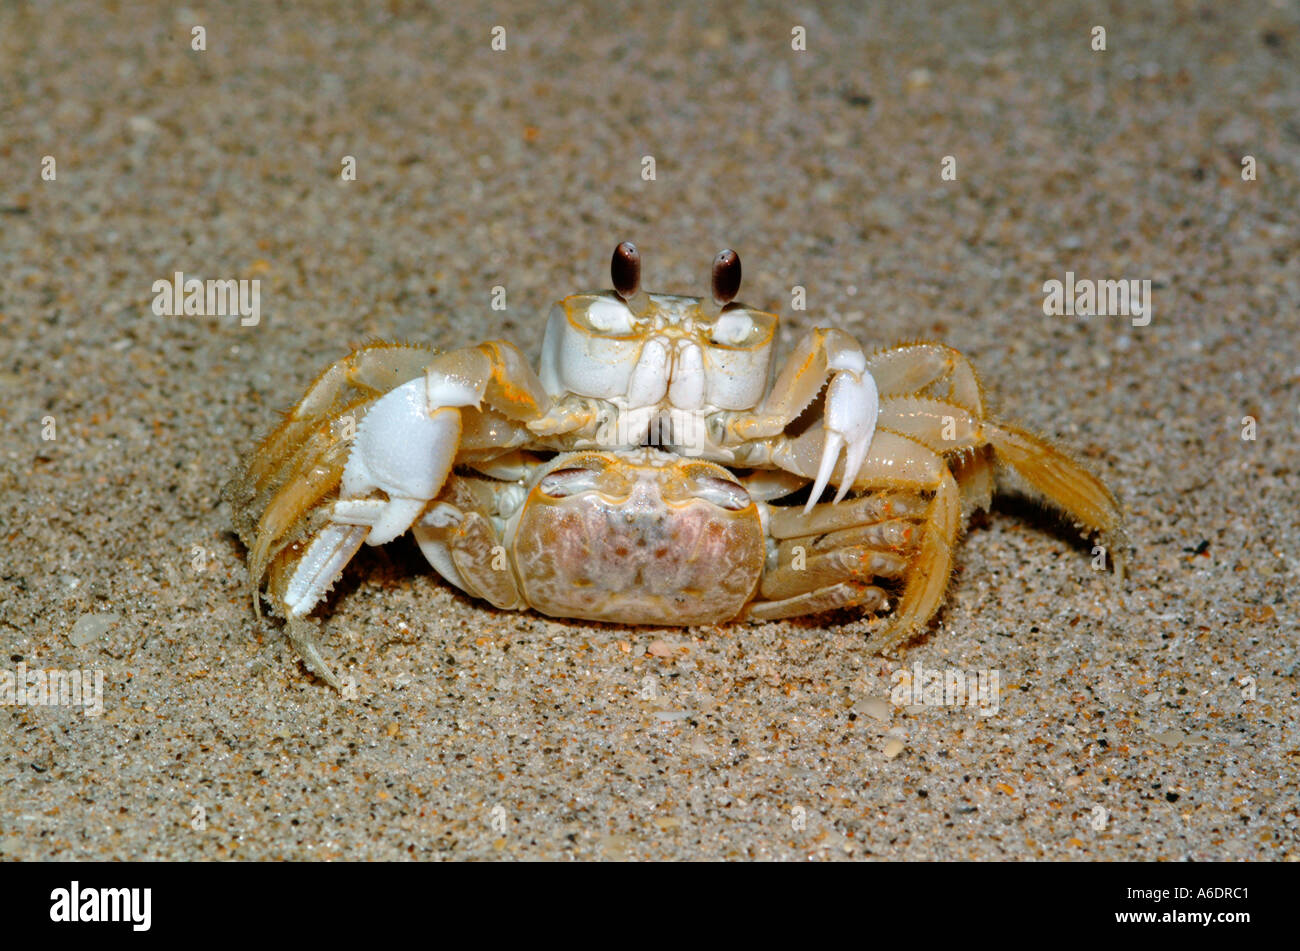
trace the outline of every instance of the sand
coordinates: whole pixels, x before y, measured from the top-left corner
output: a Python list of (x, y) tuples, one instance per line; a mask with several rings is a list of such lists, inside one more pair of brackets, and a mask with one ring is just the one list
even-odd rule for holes
[[(19, 859), (469, 859), (1297, 859), (1297, 597), (1300, 586), (1297, 431), (1300, 180), (1300, 22), (1289, 4), (1183, 5), (1104, 15), (1063, 3), (806, 8), (772, 3), (667, 13), (649, 4), (512, 4), (495, 12), (439, 12), (401, 1), (361, 14), (342, 2), (282, 11), (255, 4), (79, 3), (0, 6), (0, 421), (0, 671), (58, 668), (102, 674), (102, 715), (69, 705), (0, 710), (0, 856)], [(343, 697), (306, 673), (275, 622), (256, 622), (245, 593), (244, 555), (218, 493), (231, 468), (324, 365), (367, 338), (410, 339), (448, 348), (506, 336), (534, 355), (553, 299), (607, 285), (609, 252), (624, 238), (639, 244), (650, 289), (703, 294), (715, 251), (735, 247), (745, 262), (744, 301), (782, 314), (785, 345), (813, 326), (838, 325), (873, 347), (925, 337), (958, 346), (981, 370), (994, 411), (1071, 446), (1124, 500), (1134, 549), (1125, 583), (1094, 569), (1091, 547), (1025, 503), (1003, 500), (964, 537), (947, 604), (927, 633), (894, 658), (871, 656), (842, 624), (791, 622), (688, 630), (621, 627), (497, 611), (438, 580), (409, 539), (360, 555), (325, 608), (322, 648), (357, 686)], [(154, 282), (186, 277), (260, 281), (260, 318), (154, 314)], [(1151, 318), (1044, 314), (1043, 284), (1075, 279), (1151, 281)], [(995, 708), (890, 702), (899, 674), (917, 666), (1000, 678)]]

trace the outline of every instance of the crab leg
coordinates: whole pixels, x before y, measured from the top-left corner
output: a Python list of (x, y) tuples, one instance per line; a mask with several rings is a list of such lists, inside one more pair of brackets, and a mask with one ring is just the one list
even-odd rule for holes
[(292, 457), (307, 438), (323, 424), (346, 414), (349, 408), (369, 402), (398, 385), (419, 375), (429, 363), (433, 353), (426, 347), (415, 345), (376, 343), (356, 350), (324, 370), (313, 382), (304, 395), (276, 429), (265, 439), (252, 456), (245, 478), (259, 489), (275, 479), (279, 466)]
[(447, 580), (473, 597), (481, 598), (502, 609), (521, 609), (525, 604), (496, 529), (487, 513), (498, 507), (499, 497), (494, 497), (508, 489), (485, 480), (453, 475), (439, 499), (412, 528), (412, 532), (426, 559)]
[(926, 502), (914, 493), (882, 491), (838, 506), (818, 505), (808, 514), (792, 507), (769, 507), (770, 535), (778, 540), (835, 531), (859, 525), (872, 524), (890, 519), (923, 516), (927, 508)]
[(904, 435), (944, 455), (957, 480), (961, 492), (963, 515), (968, 516), (977, 510), (988, 510), (991, 506), (993, 487), (993, 473), (984, 425), (980, 419), (961, 406), (929, 397), (913, 395), (887, 398), (883, 401), (878, 423), (880, 429)]
[(1003, 423), (987, 423), (985, 428), (996, 457), (1009, 465), (1037, 492), (1062, 510), (1086, 530), (1099, 532), (1112, 548), (1112, 560), (1118, 576), (1123, 577), (1123, 564), (1119, 553), (1128, 545), (1122, 522), (1122, 512), (1116, 499), (1103, 482), (1069, 456), (1045, 440), (1017, 427)]
[(764, 575), (760, 589), (762, 596), (769, 599), (778, 599), (822, 588), (844, 580), (869, 581), (874, 578), (898, 578), (906, 572), (908, 565), (907, 559), (894, 553), (860, 545), (845, 547), (809, 555), (805, 564), (796, 566), (792, 564), (770, 571)]
[(914, 439), (941, 453), (984, 444), (987, 440), (982, 430), (982, 422), (968, 411), (954, 404), (927, 397), (914, 395), (884, 399), (878, 419), (878, 426)]
[(960, 491), (952, 474), (945, 467), (923, 523), (918, 551), (913, 560), (897, 610), (886, 625), (869, 639), (866, 646), (868, 650), (879, 653), (903, 642), (925, 625), (939, 608), (951, 574), (953, 549), (961, 527)]
[(323, 498), (337, 488), (357, 422), (384, 391), (423, 372), (433, 353), (425, 347), (377, 342), (357, 350), (332, 364), (316, 378), (300, 401), (250, 455), (246, 468), (224, 488), (223, 495), (231, 504), (236, 529), (254, 555), (250, 573), (254, 587), (260, 582), (276, 544)]
[(882, 398), (906, 395), (928, 395), (949, 401), (967, 410), (978, 419), (983, 417), (982, 389), (978, 377), (968, 359), (956, 349), (935, 343), (919, 343), (878, 351), (867, 358), (867, 369), (876, 380)]
[(883, 493), (857, 499), (845, 505), (819, 504), (808, 517), (790, 507), (769, 515), (770, 531), (777, 544), (768, 559), (768, 567), (761, 582), (760, 593), (770, 601), (757, 603), (753, 617), (789, 616), (786, 612), (800, 605), (805, 612), (813, 599), (839, 600), (847, 595), (851, 598), (834, 606), (873, 604), (872, 610), (883, 605), (871, 592), (863, 594), (874, 578), (895, 579), (906, 576), (922, 531), (916, 522), (927, 514), (931, 504), (916, 493)]
[(1101, 481), (1064, 452), (1043, 439), (1015, 426), (980, 420), (954, 404), (919, 396), (887, 399), (882, 406), (878, 424), (881, 429), (899, 433), (951, 457), (949, 462), (962, 488), (963, 499), (970, 505), (986, 507), (991, 490), (991, 463), (986, 447), (991, 445), (994, 457), (1012, 467), (1032, 488), (1086, 529), (1122, 543), (1121, 514), (1117, 501)]
[[(961, 492), (941, 453), (900, 433), (878, 430), (856, 482), (883, 490), (842, 505), (818, 504), (806, 515), (791, 508), (769, 510), (769, 533), (777, 540), (776, 559), (793, 554), (794, 542), (809, 538), (805, 571), (816, 563), (818, 574), (811, 583), (824, 585), (806, 594), (789, 596), (799, 582), (793, 566), (774, 569), (770, 583), (765, 576), (763, 594), (788, 595), (783, 601), (752, 604), (748, 615), (763, 618), (791, 616), (801, 604), (803, 611), (824, 610), (810, 605), (834, 602), (832, 606), (882, 605), (885, 597), (867, 582), (873, 577), (905, 579), (897, 608), (886, 626), (872, 636), (867, 647), (878, 652), (900, 643), (925, 624), (938, 608), (950, 574), (953, 547), (961, 527)], [(815, 439), (807, 432), (798, 439), (777, 445), (777, 458), (784, 467), (805, 472), (812, 466)], [(815, 548), (841, 544), (837, 558), (817, 560)], [(837, 565), (841, 568), (838, 585), (828, 584)]]
[[(933, 486), (935, 452), (917, 441), (887, 430), (879, 429), (873, 435), (869, 455), (863, 460), (863, 465), (851, 479), (845, 471), (847, 461), (832, 468), (830, 481), (844, 487), (909, 488), (919, 485)], [(749, 465), (768, 463), (812, 480), (819, 471), (823, 443), (822, 434), (814, 429), (810, 429), (794, 439), (782, 435), (753, 446), (745, 462)], [(810, 514), (815, 510), (818, 494), (814, 493), (804, 511)]]
[(816, 614), (841, 608), (858, 608), (872, 613), (886, 604), (887, 593), (881, 588), (860, 582), (847, 581), (780, 600), (752, 602), (745, 611), (743, 617), (761, 620), (774, 620), (810, 614)]
[(776, 564), (790, 564), (800, 552), (805, 556), (854, 547), (874, 551), (881, 551), (906, 554), (915, 550), (915, 542), (918, 534), (914, 520), (899, 518), (851, 527), (835, 531), (785, 539), (776, 546)]
[(949, 467), (957, 481), (961, 494), (963, 519), (978, 511), (988, 511), (991, 507), (994, 488), (994, 475), (993, 454), (987, 446), (957, 451), (947, 459)]

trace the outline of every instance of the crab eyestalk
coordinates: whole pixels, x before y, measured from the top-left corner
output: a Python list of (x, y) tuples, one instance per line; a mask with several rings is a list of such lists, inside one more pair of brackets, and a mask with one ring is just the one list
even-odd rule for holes
[(701, 308), (707, 319), (716, 318), (727, 305), (734, 301), (740, 288), (742, 269), (739, 255), (733, 249), (725, 249), (717, 254), (713, 260), (711, 278), (711, 289), (712, 303), (701, 300)]
[(630, 242), (624, 241), (615, 248), (611, 262), (611, 273), (613, 288), (616, 295), (622, 299), (632, 313), (637, 316), (644, 314), (648, 307), (648, 296), (640, 287), (641, 267), (641, 259), (638, 249)]

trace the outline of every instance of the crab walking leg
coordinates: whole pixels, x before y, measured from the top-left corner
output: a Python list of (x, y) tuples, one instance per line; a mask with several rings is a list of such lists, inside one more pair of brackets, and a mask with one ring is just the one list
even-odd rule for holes
[(887, 593), (879, 587), (855, 581), (846, 581), (795, 596), (775, 601), (754, 601), (748, 605), (741, 617), (759, 620), (775, 620), (812, 614), (817, 614), (841, 608), (859, 608), (867, 612), (873, 612), (882, 608), (886, 602)]
[(961, 494), (963, 520), (978, 511), (987, 511), (991, 510), (994, 487), (994, 469), (991, 450), (986, 446), (958, 451), (947, 458), (949, 467), (957, 481)]
[[(1127, 547), (1122, 512), (1116, 499), (1104, 483), (1065, 453), (1043, 439), (1015, 426), (1003, 423), (985, 423), (985, 430), (997, 458), (1010, 466), (1037, 492), (1089, 531), (1097, 531), (1114, 550)], [(1119, 579), (1123, 578), (1122, 558), (1112, 549), (1112, 561)]]
[(868, 582), (876, 578), (898, 578), (908, 570), (908, 560), (897, 553), (875, 549), (864, 545), (844, 547), (808, 555), (803, 564), (793, 560), (783, 566), (765, 573), (759, 590), (763, 597), (772, 600), (782, 599), (826, 587), (842, 581), (855, 581)]
[[(342, 498), (333, 504), (329, 523), (311, 540), (288, 580), (283, 594), (284, 608), (289, 619), (305, 617), (328, 591), (362, 543), (385, 544), (404, 532), (440, 489), (452, 466), (460, 435), (460, 415), (454, 405), (429, 409), (425, 379), (419, 378), (399, 387), (377, 401), (362, 423), (342, 475)], [(437, 395), (444, 400), (464, 398), (448, 388)], [(378, 490), (388, 498), (363, 498)]]
[(897, 433), (879, 431), (873, 443), (872, 452), (858, 477), (859, 483), (933, 494), (919, 523), (919, 538), (909, 539), (915, 548), (898, 605), (888, 624), (871, 638), (867, 646), (874, 651), (881, 651), (906, 639), (927, 622), (939, 606), (951, 572), (952, 551), (961, 527), (960, 493), (956, 481), (941, 454), (919, 442)]
[[(328, 420), (312, 434), (284, 467), (283, 476), (247, 506), (250, 516), (237, 526), (249, 549), (249, 578), (254, 609), (259, 616), (261, 612), (259, 592), (262, 581), (271, 562), (283, 548), (297, 537), (296, 527), (310, 516), (315, 506), (338, 488), (351, 447)], [(253, 523), (250, 514), (259, 511), (262, 515)]]
[[(289, 567), (280, 560), (286, 541), (273, 556), (267, 554), (277, 537), (269, 530), (258, 536), (257, 544), (267, 550), (258, 558), (263, 567), (274, 556), (270, 589), (285, 611), (289, 638), (310, 668), (338, 690), (342, 685), (320, 653), (308, 615), (334, 583), (362, 543), (382, 544), (405, 532), (444, 485), (461, 445), (463, 408), (469, 414), (484, 401), (502, 418), (496, 429), (513, 429), (509, 420), (538, 418), (550, 402), (520, 353), (510, 345), (491, 342), (475, 348), (442, 354), (429, 364), (424, 375), (394, 388), (370, 405), (358, 429), (342, 471), (327, 473), (342, 495), (329, 509), (328, 519)], [(286, 487), (294, 497), (290, 508), (300, 509), (296, 482)], [(317, 485), (309, 493), (316, 499), (322, 495)]]
[[(855, 486), (859, 489), (906, 488), (920, 486), (932, 489), (937, 479), (935, 461), (942, 462), (939, 454), (913, 439), (884, 429), (876, 429), (871, 441), (870, 453), (852, 477), (845, 471), (848, 461), (833, 468), (829, 481), (839, 485), (842, 492)], [(819, 471), (823, 439), (822, 433), (811, 428), (797, 437), (778, 436), (756, 445), (744, 461), (746, 465), (774, 465), (812, 480)], [(816, 504), (804, 506), (803, 513), (811, 517), (817, 513)], [(814, 493), (808, 501), (816, 503), (817, 497)]]
[[(842, 503), (818, 504), (809, 514), (792, 507), (769, 508), (767, 518), (770, 534), (777, 546), (760, 586), (760, 592), (767, 600), (753, 601), (743, 616), (757, 619), (772, 620), (850, 607), (872, 613), (886, 606), (887, 592), (866, 582), (869, 577), (896, 577), (905, 574), (918, 530), (914, 522), (927, 514), (931, 504), (915, 492), (883, 491)], [(804, 548), (801, 568), (795, 568), (796, 545)], [(832, 558), (823, 558), (826, 549), (838, 549)]]
[(294, 534), (294, 529), (321, 500), (337, 489), (357, 422), (384, 392), (424, 371), (432, 355), (428, 347), (377, 342), (357, 349), (322, 372), (276, 428), (265, 437), (249, 457), (246, 467), (223, 488), (223, 496), (231, 503), (236, 531), (251, 550), (250, 573), (255, 610), (260, 614), (257, 591), (273, 556)]
[(993, 492), (993, 470), (983, 421), (959, 405), (928, 397), (912, 395), (884, 398), (878, 420), (878, 428), (907, 436), (944, 455), (961, 489), (963, 515), (968, 516), (977, 510), (989, 510)]
[(923, 444), (940, 453), (947, 453), (966, 448), (983, 445), (987, 442), (980, 419), (958, 405), (932, 398), (912, 395), (885, 398), (882, 402), (877, 424), (879, 428), (902, 434)]
[[(831, 517), (818, 519), (820, 526), (815, 528), (811, 518), (804, 518), (801, 526), (785, 512), (787, 524), (771, 529), (775, 546), (770, 549), (759, 591), (768, 599), (783, 599), (843, 581), (868, 581), (874, 578), (899, 578), (906, 574), (921, 531), (916, 522), (929, 510), (929, 502), (917, 494), (883, 493), (877, 496), (858, 499), (844, 505), (822, 504), (815, 511)], [(847, 521), (846, 514), (858, 516), (858, 524)], [(831, 529), (827, 522), (846, 526)], [(769, 514), (769, 526), (775, 520)]]
[[(874, 635), (867, 645), (871, 650), (883, 650), (906, 639), (929, 620), (939, 606), (950, 574), (953, 547), (961, 526), (961, 495), (956, 480), (940, 453), (911, 438), (882, 429), (874, 437), (870, 453), (856, 479), (858, 486), (876, 486), (883, 491), (843, 504), (819, 504), (807, 515), (788, 509), (769, 515), (770, 533), (779, 540), (851, 527), (853, 517), (863, 522), (905, 519), (917, 522), (914, 533), (903, 535), (905, 526), (876, 529), (880, 537), (865, 544), (866, 555), (886, 567), (894, 567), (880, 555), (896, 553), (874, 551), (892, 530), (903, 543), (909, 562), (898, 607), (886, 627)], [(776, 444), (773, 456), (785, 469), (806, 472), (813, 463), (814, 442), (807, 433), (797, 439)], [(822, 587), (799, 602), (790, 597), (788, 607), (769, 606), (749, 612), (756, 617), (791, 616), (772, 612), (791, 610), (802, 602), (806, 613), (827, 608), (811, 607), (830, 590)], [(845, 580), (837, 597), (849, 597), (851, 589), (869, 600), (862, 581)], [(851, 601), (832, 606), (853, 606)]]
[[(878, 351), (867, 358), (867, 369), (875, 378), (882, 398), (925, 393), (953, 403), (965, 409), (979, 419), (984, 415), (982, 389), (977, 374), (967, 358), (957, 350), (938, 343), (919, 343)], [(947, 381), (946, 393), (942, 384)]]
[(316, 637), (319, 625), (306, 617), (291, 616), (286, 620), (285, 631), (291, 645), (303, 660), (308, 670), (323, 680), (331, 687), (342, 692), (345, 686), (322, 655)]
[(953, 548), (961, 528), (961, 495), (955, 478), (941, 454), (918, 441), (890, 431), (879, 431), (873, 443), (873, 450), (857, 480), (862, 483), (904, 490), (900, 497), (923, 493), (932, 494), (920, 518), (909, 512), (906, 517), (918, 519), (918, 536), (908, 536), (910, 564), (896, 610), (885, 626), (874, 634), (867, 643), (868, 650), (880, 652), (906, 640), (924, 625), (939, 607), (951, 573)]
[(474, 487), (483, 481), (451, 476), (449, 488), (412, 528), (413, 534), (427, 560), (447, 580), (473, 597), (481, 598), (502, 609), (521, 609), (526, 606), (497, 530), (483, 511), (476, 510), (484, 507)]
[(960, 490), (951, 472), (944, 466), (927, 516), (922, 525), (920, 542), (895, 613), (886, 625), (869, 639), (866, 646), (868, 650), (879, 653), (905, 641), (925, 625), (939, 608), (951, 574), (953, 549), (961, 528)]
[(902, 556), (912, 553), (920, 533), (914, 520), (900, 518), (847, 528), (836, 531), (786, 539), (775, 546), (769, 566), (790, 566), (808, 561), (814, 556), (839, 550), (856, 549), (895, 554)]
[[(976, 458), (985, 444), (992, 447), (995, 457), (1011, 466), (1035, 490), (1085, 528), (1112, 539), (1120, 537), (1122, 516), (1117, 501), (1103, 483), (1068, 455), (1040, 437), (1010, 425), (978, 420), (953, 404), (929, 398), (915, 396), (886, 400), (881, 408), (879, 427), (903, 434), (939, 452), (955, 455), (953, 468), (960, 484), (964, 477), (987, 483), (990, 477), (987, 457)], [(982, 484), (969, 490), (963, 485), (963, 496), (986, 491)]]
[(769, 507), (768, 523), (771, 537), (779, 541), (804, 536), (832, 532), (860, 525), (867, 525), (894, 519), (922, 517), (928, 511), (928, 503), (915, 493), (903, 491), (883, 491), (838, 505), (817, 505), (810, 514), (791, 507)]
[(866, 356), (858, 343), (842, 331), (820, 328), (809, 333), (790, 356), (758, 413), (735, 419), (731, 430), (741, 441), (777, 436), (813, 402), (824, 385), (827, 389), (821, 431), (820, 459), (815, 473), (809, 476), (815, 481), (805, 511), (812, 509), (837, 469), (842, 449), (844, 458), (835, 501), (840, 501), (848, 491), (871, 445), (879, 407), (877, 384), (867, 368)]

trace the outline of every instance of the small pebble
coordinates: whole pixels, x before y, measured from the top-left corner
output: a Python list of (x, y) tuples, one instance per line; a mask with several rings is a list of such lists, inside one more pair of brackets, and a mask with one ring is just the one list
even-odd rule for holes
[(886, 758), (891, 759), (895, 758), (904, 750), (904, 746), (903, 742), (897, 739), (891, 739), (885, 746), (883, 751)]
[(84, 646), (99, 638), (121, 619), (115, 613), (102, 613), (100, 614), (83, 614), (75, 623), (69, 635), (70, 642), (75, 646)]
[(892, 709), (890, 704), (883, 699), (876, 697), (868, 697), (855, 704), (855, 710), (860, 713), (871, 717), (877, 720), (886, 721), (890, 720), (892, 716)]
[(632, 840), (627, 835), (607, 835), (601, 841), (601, 846), (606, 856), (612, 859), (620, 859), (624, 857)]

